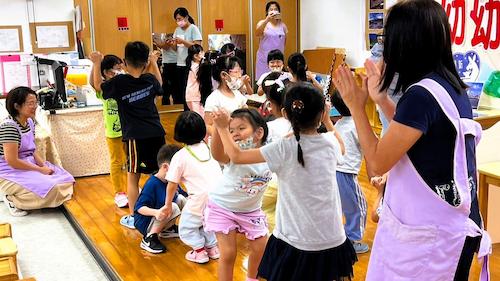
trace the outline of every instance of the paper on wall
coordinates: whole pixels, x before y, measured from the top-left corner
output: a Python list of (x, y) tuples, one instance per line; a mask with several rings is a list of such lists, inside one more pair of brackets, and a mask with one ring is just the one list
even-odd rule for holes
[(68, 27), (64, 25), (59, 25), (57, 26), (36, 26), (36, 32), (37, 44), (38, 48), (61, 48), (70, 47)]
[(21, 50), (19, 34), (19, 30), (15, 28), (11, 29), (0, 29), (0, 52), (20, 52)]

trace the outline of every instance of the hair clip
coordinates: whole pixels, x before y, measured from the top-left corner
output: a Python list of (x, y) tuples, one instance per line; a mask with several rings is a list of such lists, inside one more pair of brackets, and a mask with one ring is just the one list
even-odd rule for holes
[(294, 100), (292, 103), (292, 111), (294, 111), (300, 113), (304, 109), (304, 105), (303, 101), (299, 100)]

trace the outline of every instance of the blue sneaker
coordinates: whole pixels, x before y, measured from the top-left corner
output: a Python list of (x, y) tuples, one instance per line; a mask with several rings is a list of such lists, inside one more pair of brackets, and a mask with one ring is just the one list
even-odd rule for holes
[(135, 229), (134, 222), (134, 217), (131, 215), (125, 215), (120, 219), (120, 223), (121, 225), (131, 229)]
[(354, 249), (357, 254), (367, 253), (369, 250), (369, 246), (365, 243), (364, 243), (357, 241), (351, 241)]

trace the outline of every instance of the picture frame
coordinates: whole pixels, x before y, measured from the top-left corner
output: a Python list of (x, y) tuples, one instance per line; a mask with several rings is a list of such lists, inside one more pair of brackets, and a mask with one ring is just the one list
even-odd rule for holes
[(386, 5), (385, 0), (369, 0), (368, 7), (369, 5), (369, 9), (374, 10), (383, 10), (387, 7), (384, 6)]

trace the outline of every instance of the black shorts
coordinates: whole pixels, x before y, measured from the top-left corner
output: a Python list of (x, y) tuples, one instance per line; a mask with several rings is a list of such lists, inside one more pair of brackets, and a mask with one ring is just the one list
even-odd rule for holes
[(165, 140), (164, 136), (160, 136), (162, 137), (158, 137), (143, 139), (130, 139), (126, 141), (127, 147), (127, 171), (131, 173), (151, 174), (158, 171), (157, 156), (159, 149), (165, 144)]

